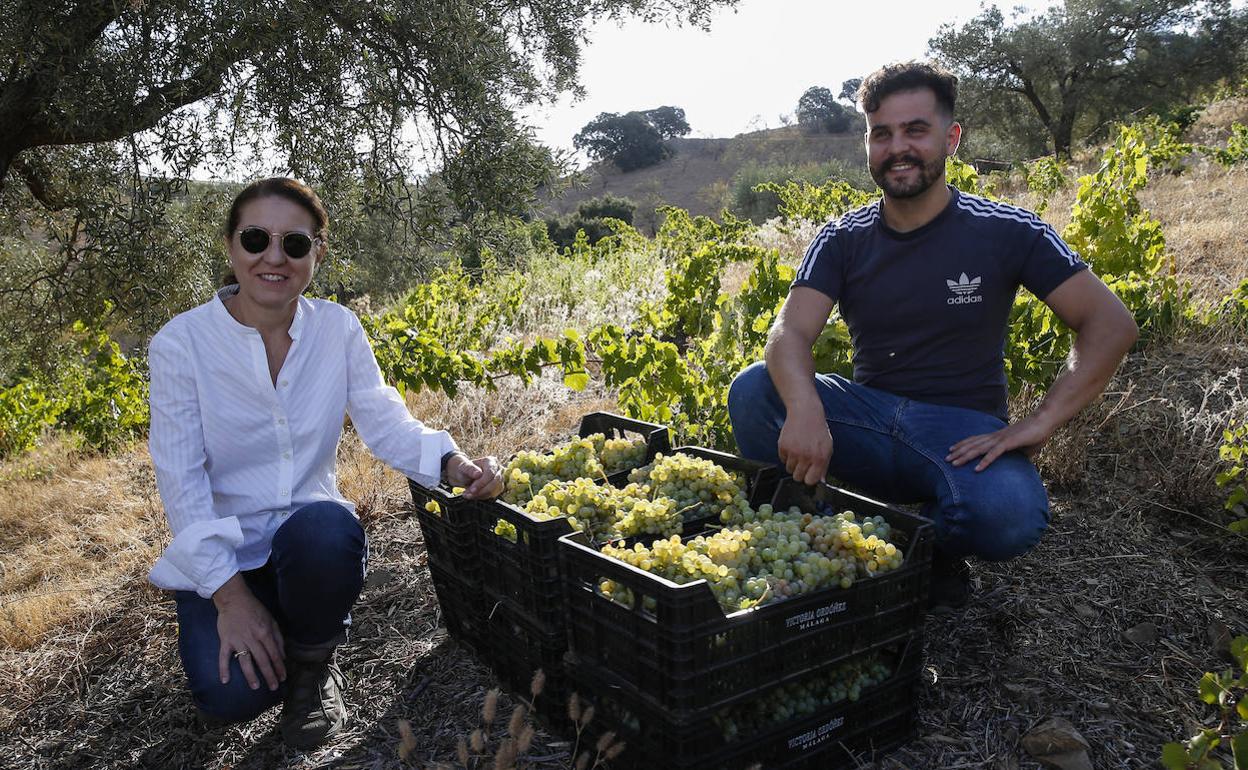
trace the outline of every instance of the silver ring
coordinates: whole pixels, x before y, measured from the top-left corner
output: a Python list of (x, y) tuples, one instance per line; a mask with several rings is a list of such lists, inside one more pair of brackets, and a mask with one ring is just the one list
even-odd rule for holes
[(249, 650), (242, 650), (236, 651), (232, 656), (237, 659), (250, 654)]

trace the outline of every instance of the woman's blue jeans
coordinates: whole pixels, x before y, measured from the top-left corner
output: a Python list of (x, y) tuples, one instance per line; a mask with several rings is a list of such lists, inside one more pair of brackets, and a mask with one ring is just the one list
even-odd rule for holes
[[(924, 514), (934, 521), (937, 546), (949, 556), (973, 556), (992, 561), (1004, 561), (1025, 553), (1037, 544), (1049, 521), (1048, 497), (1034, 465), (1020, 451), (1005, 453), (981, 473), (974, 470), (976, 461), (955, 467), (944, 459), (952, 445), (968, 436), (996, 431), (1006, 425), (998, 418), (976, 410), (920, 402), (854, 383), (838, 375), (816, 375), (816, 388), (822, 400), (834, 447), (828, 473), (844, 484), (883, 501), (898, 503), (925, 502)], [(730, 387), (728, 405), (733, 431), (742, 456), (779, 465), (777, 443), (787, 411), (766, 369), (761, 361), (740, 372)]]
[[(348, 613), (362, 590), (367, 556), (367, 538), (358, 520), (344, 507), (334, 502), (319, 502), (298, 509), (274, 533), (270, 558), (262, 567), (242, 573), (253, 594), (264, 604), (277, 621), (286, 640), (306, 645), (319, 645), (340, 636), (350, 621)], [(259, 689), (251, 690), (235, 658), (230, 661), (229, 683), (222, 685), (219, 678), (217, 612), (214, 603), (189, 590), (175, 593), (179, 631), (179, 651), (194, 702), (204, 713), (228, 722), (248, 721), (282, 700), (284, 687), (271, 692), (261, 676)]]

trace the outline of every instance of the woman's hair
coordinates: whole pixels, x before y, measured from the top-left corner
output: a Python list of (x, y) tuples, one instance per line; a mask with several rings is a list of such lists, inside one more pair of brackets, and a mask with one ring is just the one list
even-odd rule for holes
[[(311, 215), (315, 223), (314, 238), (319, 238), (323, 246), (327, 242), (328, 230), (328, 212), (319, 197), (309, 186), (298, 180), (285, 177), (271, 177), (252, 182), (242, 189), (233, 200), (226, 221), (223, 234), (227, 241), (232, 240), (234, 233), (238, 228), (242, 207), (251, 201), (266, 197), (276, 197), (283, 198), (300, 206)], [(235, 284), (237, 280), (232, 270), (227, 270), (222, 282), (223, 286)]]

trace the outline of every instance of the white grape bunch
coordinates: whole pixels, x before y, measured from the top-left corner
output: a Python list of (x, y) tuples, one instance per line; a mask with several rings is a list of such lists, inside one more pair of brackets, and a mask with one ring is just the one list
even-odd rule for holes
[(652, 462), (629, 473), (628, 481), (648, 487), (652, 497), (667, 497), (674, 500), (685, 521), (716, 516), (736, 517), (748, 506), (745, 494), (745, 479), (739, 474), (727, 470), (713, 461), (678, 452), (671, 455), (656, 454)]
[(503, 471), (504, 487), (501, 499), (514, 505), (523, 506), (550, 481), (561, 480), (569, 481), (581, 478), (605, 481), (607, 474), (638, 465), (645, 459), (646, 442), (623, 439), (608, 439), (602, 434), (593, 434), (586, 437), (574, 439), (545, 453), (530, 451), (519, 451), (509, 462)]
[(593, 540), (600, 541), (633, 537), (646, 534), (664, 536), (679, 532), (682, 521), (671, 500), (666, 498), (650, 499), (639, 486), (631, 484), (622, 489), (596, 483), (590, 478), (579, 478), (572, 481), (550, 481), (525, 506), (525, 512), (537, 519), (542, 520), (566, 516), (573, 527), (588, 533)]
[[(780, 512), (765, 504), (756, 511), (747, 507), (736, 518), (733, 526), (685, 540), (675, 534), (647, 545), (639, 542), (629, 546), (607, 544), (600, 549), (603, 554), (680, 584), (704, 579), (721, 606), (729, 613), (831, 587), (849, 588), (859, 579), (869, 578), (900, 567), (904, 561), (904, 552), (888, 539), (892, 528), (880, 517), (869, 518), (859, 524), (851, 511), (825, 516), (804, 513), (796, 507)], [(618, 592), (612, 584), (605, 593)]]

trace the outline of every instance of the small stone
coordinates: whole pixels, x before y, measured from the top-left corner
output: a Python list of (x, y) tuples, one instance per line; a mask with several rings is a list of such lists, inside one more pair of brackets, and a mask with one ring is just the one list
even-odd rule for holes
[(1095, 620), (1100, 615), (1094, 608), (1087, 604), (1079, 603), (1074, 606), (1076, 614), (1085, 619), (1090, 620)]
[(374, 569), (369, 570), (365, 580), (365, 589), (370, 589), (384, 585), (388, 583), (395, 578), (395, 572), (384, 567), (379, 567)]
[(1220, 621), (1214, 621), (1207, 630), (1207, 635), (1212, 651), (1220, 658), (1224, 659), (1228, 662), (1232, 662), (1233, 658), (1230, 651), (1231, 637), (1231, 633), (1229, 627)]
[(1088, 743), (1072, 724), (1062, 718), (1052, 718), (1028, 732), (1021, 741), (1024, 750), (1043, 765), (1061, 770), (1094, 770), (1087, 753)]
[(1157, 636), (1157, 629), (1156, 625), (1150, 622), (1143, 622), (1126, 630), (1124, 634), (1127, 639), (1135, 643), (1143, 646), (1150, 645), (1156, 642)]

